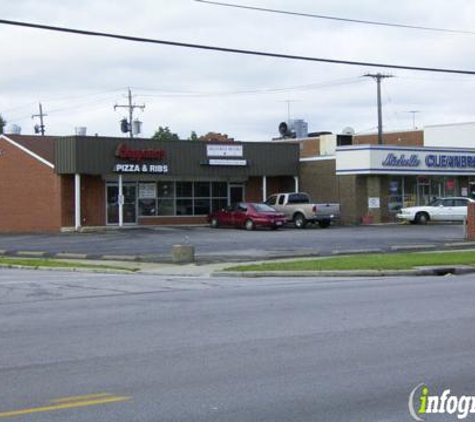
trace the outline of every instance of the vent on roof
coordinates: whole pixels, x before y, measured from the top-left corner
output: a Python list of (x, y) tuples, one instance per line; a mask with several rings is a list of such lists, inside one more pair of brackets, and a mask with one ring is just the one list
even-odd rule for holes
[(75, 127), (75, 132), (76, 136), (86, 136), (87, 134), (87, 127)]
[(10, 124), (9, 130), (8, 132), (14, 135), (20, 135), (22, 130), (21, 126), (20, 126), (16, 124), (12, 124), (11, 126)]

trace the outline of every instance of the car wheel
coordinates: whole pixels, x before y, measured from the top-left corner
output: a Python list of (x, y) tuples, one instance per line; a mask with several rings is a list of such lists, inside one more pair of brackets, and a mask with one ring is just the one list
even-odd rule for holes
[(210, 224), (211, 227), (214, 228), (218, 228), (219, 226), (219, 222), (217, 218), (212, 218)]
[(294, 221), (295, 227), (300, 228), (305, 228), (307, 222), (304, 215), (300, 213), (297, 213), (294, 217)]
[(417, 224), (423, 225), (427, 224), (430, 219), (430, 218), (428, 214), (424, 212), (419, 212), (421, 213), (417, 213), (415, 217), (415, 220)]
[(245, 225), (245, 229), (250, 231), (253, 230), (254, 230), (255, 226), (254, 222), (251, 219), (247, 219), (249, 220), (246, 220)]
[(318, 223), (321, 228), (328, 228), (330, 226), (331, 222), (330, 220), (320, 220)]

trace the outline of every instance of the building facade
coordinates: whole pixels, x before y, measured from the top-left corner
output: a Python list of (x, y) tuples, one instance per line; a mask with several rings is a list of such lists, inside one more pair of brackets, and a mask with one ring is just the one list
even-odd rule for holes
[[(326, 137), (322, 142), (317, 139), (305, 142), (321, 143), (319, 147), (312, 148), (323, 153), (301, 157), (300, 176), (302, 188), (318, 201), (340, 202), (342, 211), (342, 223), (347, 224), (390, 222), (396, 221), (396, 215), (402, 207), (428, 204), (436, 198), (451, 196), (475, 197), (475, 149), (471, 140), (475, 138), (475, 123), (431, 126), (424, 130), (419, 130), (384, 134), (384, 145), (378, 145), (377, 135), (353, 136), (350, 144), (341, 145), (336, 135)], [(311, 148), (307, 146), (299, 150), (308, 152)]]
[(270, 143), (217, 143), (182, 141), (161, 142), (139, 139), (84, 137), (36, 137), (17, 135), (1, 135), (0, 140), (0, 232), (55, 231), (92, 226), (158, 225), (165, 224), (204, 224), (207, 213), (233, 202), (244, 201), (261, 201), (270, 194), (285, 190), (293, 190), (298, 186), (299, 156), (298, 146)]

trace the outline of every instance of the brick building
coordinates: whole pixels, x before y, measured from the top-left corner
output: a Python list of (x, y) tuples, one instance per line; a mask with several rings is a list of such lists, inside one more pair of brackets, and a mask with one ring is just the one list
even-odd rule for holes
[(270, 194), (281, 191), (293, 190), (298, 184), (299, 150), (295, 145), (269, 143), (244, 143), (236, 142), (220, 143), (176, 141), (162, 142), (140, 139), (89, 137), (49, 137), (14, 135), (0, 135), (0, 232), (48, 232), (92, 226), (106, 226), (178, 224), (202, 224), (210, 211), (238, 201), (261, 201)]
[(342, 223), (347, 224), (357, 224), (363, 222), (390, 222), (396, 220), (395, 216), (402, 207), (427, 204), (437, 197), (458, 196), (475, 197), (475, 149), (473, 148), (475, 136), (475, 122), (462, 124), (429, 126), (421, 130), (386, 133), (383, 137), (383, 144), (379, 146), (377, 135), (353, 136), (350, 140), (335, 135), (291, 141), (300, 145), (301, 156), (300, 163), (300, 185), (302, 190), (308, 192), (316, 202), (340, 202), (342, 211)]

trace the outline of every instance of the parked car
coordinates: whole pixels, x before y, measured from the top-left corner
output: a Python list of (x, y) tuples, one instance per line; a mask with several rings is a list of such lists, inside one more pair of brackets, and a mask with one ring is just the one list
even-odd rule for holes
[(244, 202), (233, 204), (221, 210), (212, 213), (208, 215), (208, 221), (213, 228), (216, 228), (220, 226), (229, 226), (242, 227), (248, 230), (252, 230), (257, 227), (269, 227), (272, 229), (277, 229), (283, 226), (287, 220), (284, 214), (276, 211), (274, 208), (262, 203), (247, 203)]
[(293, 221), (297, 228), (303, 228), (309, 223), (318, 223), (323, 228), (329, 227), (332, 222), (340, 217), (340, 204), (323, 203), (319, 204), (312, 203), (309, 197), (306, 193), (298, 192), (292, 193), (281, 193), (273, 195), (266, 199), (266, 203), (274, 208), (278, 211), (283, 212), (289, 220)]
[(399, 211), (401, 212), (395, 216), (399, 219), (407, 221), (414, 224), (426, 224), (430, 221), (463, 221), (467, 215), (467, 204), (475, 202), (473, 199), (462, 197), (451, 197), (449, 198), (439, 198), (429, 205), (425, 206), (418, 206), (403, 208)]

